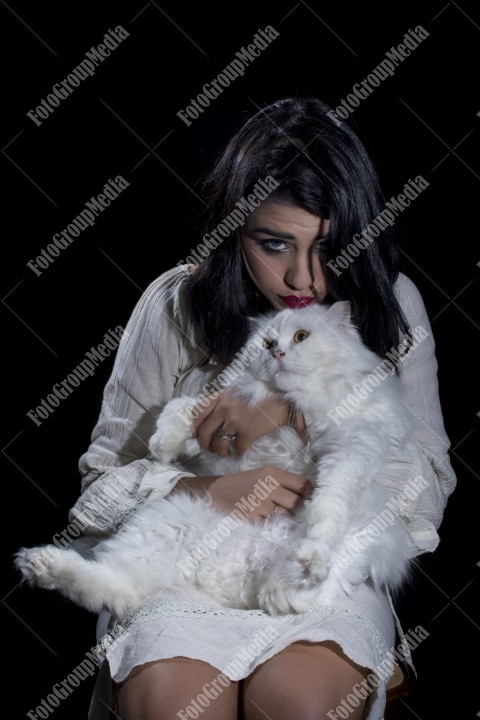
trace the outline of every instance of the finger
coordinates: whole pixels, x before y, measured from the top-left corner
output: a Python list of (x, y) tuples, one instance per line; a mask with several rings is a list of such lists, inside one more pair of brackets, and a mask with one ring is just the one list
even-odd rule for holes
[(223, 388), (208, 397), (207, 404), (196, 407), (197, 416), (194, 422), (194, 433), (198, 430), (199, 426), (203, 423), (205, 419), (222, 406), (228, 403), (231, 393), (230, 388)]
[(312, 483), (308, 479), (293, 473), (283, 471), (280, 482), (283, 487), (303, 497), (305, 497), (312, 492), (313, 488)]
[(285, 488), (279, 487), (271, 494), (270, 498), (279, 508), (292, 513), (303, 501), (303, 497), (299, 494)]
[(312, 482), (308, 479), (307, 478), (305, 483), (304, 490), (303, 496), (307, 498), (311, 496), (314, 490), (314, 487)]
[[(231, 449), (233, 450), (235, 449), (234, 444), (235, 441), (224, 438), (219, 434), (219, 430), (218, 428), (213, 437), (212, 444), (213, 442), (214, 451), (221, 457), (227, 457), (229, 454)], [(235, 433), (229, 431), (223, 426), (221, 426), (226, 434), (235, 435)]]
[(225, 419), (225, 411), (220, 408), (217, 408), (206, 416), (198, 427), (196, 437), (199, 444), (204, 450), (214, 451), (213, 448), (216, 438), (216, 434), (223, 423)]
[(241, 455), (246, 452), (250, 448), (252, 443), (247, 440), (244, 432), (238, 435), (235, 441), (235, 450), (236, 454)]
[(192, 437), (196, 438), (198, 431), (199, 427), (211, 414), (215, 409), (219, 401), (220, 393), (216, 395), (212, 397), (206, 405), (197, 405), (193, 408), (196, 416), (194, 422), (193, 429), (193, 433)]
[(281, 506), (275, 504), (274, 503), (269, 511), (264, 510), (259, 512), (259, 516), (265, 519), (267, 518), (284, 516), (292, 513)]

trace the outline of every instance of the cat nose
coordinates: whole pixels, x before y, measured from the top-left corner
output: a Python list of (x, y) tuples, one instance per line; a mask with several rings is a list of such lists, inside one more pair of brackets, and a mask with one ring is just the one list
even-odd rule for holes
[(272, 353), (273, 357), (277, 359), (285, 355), (285, 352), (281, 350), (274, 350)]

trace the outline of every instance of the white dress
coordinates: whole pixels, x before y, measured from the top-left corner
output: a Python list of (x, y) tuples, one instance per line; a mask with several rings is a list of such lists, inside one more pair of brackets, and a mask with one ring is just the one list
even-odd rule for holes
[[(212, 361), (202, 366), (207, 350), (195, 324), (185, 296), (190, 274), (184, 265), (165, 272), (150, 285), (140, 299), (125, 329), (111, 376), (105, 388), (102, 409), (87, 452), (81, 458), (82, 494), (70, 512), (70, 520), (81, 520), (87, 534), (102, 537), (117, 530), (137, 507), (157, 495), (166, 496), (185, 472), (172, 465), (161, 466), (147, 457), (149, 438), (153, 432), (156, 417), (168, 399), (181, 395), (197, 396), (223, 369)], [(349, 598), (325, 608), (298, 615), (272, 617), (262, 611), (225, 608), (195, 589), (181, 596), (166, 590), (158, 599), (135, 612), (122, 625), (125, 629), (110, 646), (104, 643), (107, 661), (102, 664), (89, 715), (90, 720), (104, 720), (109, 714), (111, 678), (120, 683), (134, 667), (147, 662), (179, 656), (203, 660), (234, 681), (247, 677), (256, 667), (295, 641), (336, 641), (351, 660), (376, 672), (380, 685), (368, 697), (364, 718), (382, 720), (388, 674), (382, 669), (402, 633), (389, 596), (364, 584)], [(406, 402), (413, 414), (413, 434), (400, 458), (392, 459), (379, 480), (398, 493), (407, 480), (420, 475), (429, 483), (409, 509), (408, 524), (412, 541), (412, 557), (435, 549), (439, 539), (437, 533), (448, 498), (457, 483), (448, 458), (449, 441), (445, 433), (439, 398), (434, 343), (424, 305), (416, 286), (401, 274), (394, 289), (411, 329), (421, 326), (429, 334), (401, 363), (401, 376), (405, 384)], [(107, 612), (100, 614), (97, 631), (100, 640), (112, 622)]]

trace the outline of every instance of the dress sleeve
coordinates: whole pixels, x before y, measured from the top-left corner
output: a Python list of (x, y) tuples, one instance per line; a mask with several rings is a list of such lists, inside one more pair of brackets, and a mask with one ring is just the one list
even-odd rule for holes
[(111, 376), (105, 387), (99, 419), (93, 431), (90, 445), (78, 462), (82, 479), (80, 496), (69, 515), (70, 521), (77, 521), (86, 535), (104, 535), (116, 531), (136, 508), (154, 494), (168, 495), (180, 477), (193, 475), (174, 465), (161, 464), (149, 457), (148, 442), (154, 431), (156, 418), (164, 405), (172, 398), (176, 382), (183, 368), (191, 359), (194, 333), (184, 299), (188, 274), (183, 267), (167, 271), (151, 283), (138, 302), (127, 324), (119, 346)]
[(434, 338), (422, 297), (413, 282), (401, 274), (396, 285), (397, 297), (415, 338), (413, 347), (405, 354), (400, 362), (400, 376), (404, 385), (404, 401), (412, 414), (412, 432), (405, 448), (387, 464), (379, 479), (381, 483), (389, 487), (397, 497), (408, 481), (420, 477), (423, 491), (411, 494), (402, 514), (409, 530), (412, 543), (412, 557), (435, 550), (439, 541), (438, 531), (447, 502), (456, 485), (456, 478), (450, 462), (449, 451), (450, 443), (445, 431), (439, 393)]

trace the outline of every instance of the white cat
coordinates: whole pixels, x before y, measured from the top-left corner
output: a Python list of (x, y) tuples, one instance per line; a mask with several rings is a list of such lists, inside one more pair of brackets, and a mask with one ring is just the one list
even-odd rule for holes
[[(272, 614), (306, 611), (315, 606), (331, 603), (364, 580), (395, 589), (408, 573), (409, 532), (399, 516), (375, 537), (364, 533), (366, 528), (384, 509), (391, 495), (374, 479), (392, 452), (402, 447), (410, 429), (409, 414), (402, 401), (401, 379), (387, 374), (375, 387), (365, 379), (379, 366), (380, 358), (365, 347), (356, 328), (350, 321), (350, 303), (338, 302), (329, 307), (317, 305), (295, 310), (288, 309), (263, 316), (251, 334), (258, 339), (259, 328), (269, 327), (257, 356), (230, 387), (254, 405), (273, 393), (281, 395), (304, 414), (309, 440), (306, 446), (291, 427), (282, 427), (257, 441), (241, 457), (232, 453), (227, 459), (202, 450), (192, 436), (193, 417), (189, 411), (198, 399), (181, 397), (168, 402), (159, 417), (149, 445), (153, 456), (160, 461), (180, 461), (183, 467), (199, 475), (221, 475), (240, 470), (269, 467), (272, 471), (228, 516), (203, 500), (183, 493), (151, 500), (137, 510), (116, 535), (96, 543), (87, 559), (72, 548), (63, 550), (50, 545), (18, 551), (15, 562), (30, 583), (60, 591), (77, 604), (97, 612), (105, 605), (119, 620), (141, 603), (156, 597), (166, 587), (197, 588), (227, 607), (260, 608)], [(274, 515), (264, 520), (247, 518), (250, 509), (276, 487), (275, 468), (283, 468), (309, 478), (315, 490), (293, 515)], [(363, 396), (341, 419), (335, 409), (363, 383)]]

